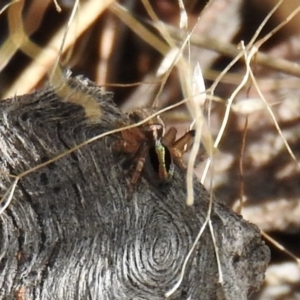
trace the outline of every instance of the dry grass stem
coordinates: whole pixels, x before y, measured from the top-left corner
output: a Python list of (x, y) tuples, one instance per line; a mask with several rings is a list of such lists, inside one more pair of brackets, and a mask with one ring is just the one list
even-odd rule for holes
[[(38, 48), (35, 45), (34, 51), (29, 51), (30, 56), (34, 59), (24, 71), (19, 76), (5, 93), (2, 97), (7, 98), (17, 94), (23, 94), (32, 90), (47, 73), (49, 69), (51, 70), (53, 65), (57, 59), (59, 51), (65, 32), (66, 25), (63, 25), (55, 34), (43, 49)], [(73, 45), (78, 38), (103, 12), (114, 0), (105, 0), (100, 2), (96, 0), (90, 0), (82, 3), (76, 21), (70, 28), (68, 36), (65, 42), (64, 48), (65, 52), (69, 47)], [(17, 23), (17, 27), (23, 27), (22, 23)], [(2, 49), (0, 49), (0, 61), (1, 59), (1, 55)]]

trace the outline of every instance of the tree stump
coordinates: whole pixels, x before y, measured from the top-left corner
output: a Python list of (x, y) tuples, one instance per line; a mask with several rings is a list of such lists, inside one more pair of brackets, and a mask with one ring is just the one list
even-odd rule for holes
[[(170, 183), (164, 187), (155, 186), (143, 175), (130, 199), (128, 201), (128, 184), (131, 176), (122, 167), (123, 155), (115, 155), (112, 146), (121, 136), (117, 133), (100, 138), (49, 163), (54, 158), (81, 143), (117, 127), (118, 122), (128, 120), (112, 102), (112, 94), (103, 91), (88, 80), (80, 78), (69, 78), (67, 82), (70, 93), (60, 93), (58, 88), (48, 88), (34, 93), (1, 101), (0, 140), (1, 179), (2, 213), (0, 217), (0, 299), (40, 300), (53, 299), (146, 299), (157, 300), (166, 299), (165, 295), (179, 280), (184, 262), (206, 218), (209, 205), (209, 194), (199, 182), (194, 182), (195, 204), (189, 208), (185, 203), (186, 195), (185, 173), (177, 168)], [(250, 293), (261, 286), (270, 255), (268, 248), (261, 239), (260, 232), (256, 226), (245, 221), (220, 202), (213, 200), (211, 222), (217, 244), (223, 282), (219, 282), (219, 271), (210, 228), (206, 227), (187, 264), (181, 283), (169, 299), (247, 299)], [(92, 117), (88, 109), (89, 101), (100, 106), (101, 115)], [(11, 175), (18, 175), (28, 171), (17, 180), (15, 190), (10, 193), (14, 179)], [(31, 169), (43, 163), (43, 167)]]

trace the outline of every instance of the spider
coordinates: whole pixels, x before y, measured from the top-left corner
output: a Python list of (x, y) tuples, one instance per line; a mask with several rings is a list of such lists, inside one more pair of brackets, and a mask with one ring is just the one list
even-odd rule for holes
[[(148, 177), (160, 183), (164, 183), (169, 181), (173, 175), (174, 169), (174, 164), (183, 169), (185, 169), (182, 159), (183, 154), (186, 152), (193, 139), (195, 131), (191, 130), (180, 138), (176, 140), (177, 131), (173, 126), (165, 133), (165, 125), (158, 115), (140, 126), (128, 129), (121, 132), (122, 139), (115, 144), (114, 148), (118, 151), (130, 155), (122, 165), (127, 168), (134, 165), (133, 171), (130, 183), (131, 192), (140, 178), (144, 168), (148, 174)], [(132, 123), (137, 123), (148, 117), (156, 111), (153, 109), (138, 109), (129, 115), (129, 118)]]

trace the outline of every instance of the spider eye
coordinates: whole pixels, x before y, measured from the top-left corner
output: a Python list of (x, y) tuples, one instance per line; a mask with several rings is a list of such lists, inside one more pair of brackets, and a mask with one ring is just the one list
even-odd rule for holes
[(130, 114), (129, 117), (134, 123), (136, 123), (142, 120), (142, 119), (137, 112), (134, 112)]
[(158, 146), (153, 146), (149, 148), (149, 160), (152, 167), (155, 173), (161, 180), (165, 180), (169, 179), (172, 175), (173, 171), (173, 164), (171, 154), (168, 148), (161, 144)]

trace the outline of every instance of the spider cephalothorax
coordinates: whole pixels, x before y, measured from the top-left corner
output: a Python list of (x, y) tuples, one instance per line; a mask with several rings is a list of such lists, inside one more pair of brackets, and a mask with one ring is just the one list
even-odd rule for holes
[[(169, 181), (173, 174), (174, 168), (174, 164), (181, 168), (185, 168), (182, 161), (182, 156), (186, 151), (192, 140), (194, 135), (194, 130), (190, 130), (180, 138), (176, 140), (176, 135), (177, 131), (173, 126), (165, 133), (165, 125), (159, 116), (155, 116), (147, 122), (137, 127), (125, 130), (120, 133), (122, 138), (115, 146), (118, 152), (122, 152), (130, 155), (123, 165), (126, 167), (132, 166), (133, 170), (131, 181), (131, 187), (135, 186), (141, 176), (142, 172), (145, 170), (152, 179), (161, 183)], [(140, 122), (155, 112), (153, 109), (139, 109), (129, 115), (130, 120), (134, 123)]]

